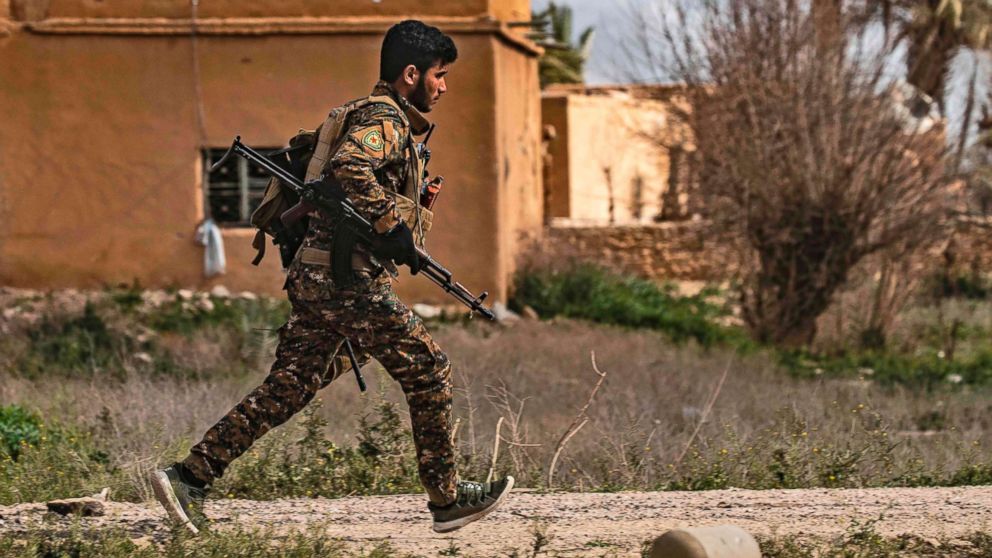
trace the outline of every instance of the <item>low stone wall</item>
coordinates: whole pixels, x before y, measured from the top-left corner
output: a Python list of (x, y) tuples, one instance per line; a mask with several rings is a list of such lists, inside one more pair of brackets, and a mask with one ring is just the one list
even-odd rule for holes
[[(735, 258), (731, 252), (731, 243), (714, 236), (709, 222), (698, 220), (645, 225), (600, 226), (559, 222), (547, 228), (541, 249), (542, 257), (558, 262), (570, 260), (596, 262), (625, 273), (655, 280), (720, 282), (732, 278), (736, 270)], [(992, 222), (988, 227), (962, 226), (949, 241), (924, 255), (918, 265), (935, 274), (949, 266), (955, 274), (972, 274), (986, 276), (992, 275)]]
[(690, 221), (646, 225), (602, 226), (555, 224), (547, 229), (542, 250), (544, 257), (559, 260), (593, 261), (623, 272), (654, 280), (701, 281), (722, 281), (732, 275), (731, 259), (727, 243), (713, 238), (707, 221)]

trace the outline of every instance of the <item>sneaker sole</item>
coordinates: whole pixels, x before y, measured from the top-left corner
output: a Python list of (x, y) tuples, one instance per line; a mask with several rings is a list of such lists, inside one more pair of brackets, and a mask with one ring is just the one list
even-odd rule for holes
[(507, 497), (512, 489), (514, 484), (514, 478), (511, 476), (506, 476), (507, 486), (492, 505), (480, 511), (465, 517), (450, 521), (444, 522), (434, 522), (433, 526), (433, 530), (438, 533), (445, 533), (453, 531), (465, 526), (484, 517), (498, 508)]
[(199, 529), (195, 526), (183, 510), (169, 480), (167, 475), (162, 471), (156, 471), (151, 474), (149, 479), (156, 497), (159, 502), (165, 509), (169, 517), (174, 521), (182, 525), (190, 531), (194, 535), (199, 533)]

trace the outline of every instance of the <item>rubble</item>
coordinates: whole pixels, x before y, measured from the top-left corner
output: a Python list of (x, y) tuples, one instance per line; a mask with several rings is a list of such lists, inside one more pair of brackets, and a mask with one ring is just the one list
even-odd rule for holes
[(441, 307), (418, 303), (412, 305), (412, 311), (421, 318), (427, 320), (437, 318), (442, 316), (442, 311)]
[(231, 298), (231, 292), (225, 286), (221, 285), (216, 285), (211, 289), (210, 294), (211, 296), (219, 298)]
[(520, 320), (520, 315), (508, 309), (504, 302), (497, 302), (493, 305), (492, 310), (495, 315), (498, 322), (511, 322)]
[(60, 515), (76, 515), (84, 517), (93, 517), (102, 516), (106, 514), (104, 503), (108, 501), (109, 495), (109, 488), (105, 488), (99, 493), (88, 497), (53, 500), (46, 503), (47, 510)]

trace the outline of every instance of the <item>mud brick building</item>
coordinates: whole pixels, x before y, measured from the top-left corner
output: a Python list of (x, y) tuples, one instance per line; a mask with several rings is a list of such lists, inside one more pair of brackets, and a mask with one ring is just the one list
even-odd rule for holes
[(682, 117), (688, 107), (683, 87), (674, 85), (604, 85), (594, 86), (557, 84), (549, 87), (542, 93), (542, 118), (545, 126), (554, 128), (554, 139), (549, 142), (545, 176), (546, 196), (546, 215), (555, 223), (596, 226), (645, 224), (689, 220), (700, 213), (702, 201), (694, 193), (694, 145), (691, 134)]
[[(449, 79), (449, 92), (431, 116), (436, 123), (431, 170), (446, 177), (428, 247), (469, 289), (489, 289), (497, 300), (505, 298), (517, 254), (528, 238), (540, 234), (542, 219), (540, 94), (536, 66), (539, 50), (509, 23), (530, 19), (529, 0), (200, 0), (197, 7), (192, 0), (0, 0), (0, 263), (0, 284), (35, 288), (92, 287), (118, 283), (203, 288), (219, 283), (231, 289), (277, 293), (283, 283), (277, 255), (270, 252), (260, 269), (250, 266), (252, 230), (243, 224), (264, 183), (255, 170), (235, 163), (217, 177), (203, 172), (237, 134), (256, 148), (279, 147), (300, 128), (315, 128), (333, 105), (367, 94), (377, 78), (381, 36), (391, 24), (411, 16), (438, 26), (454, 37), (461, 54)], [(207, 281), (203, 275), (203, 247), (193, 242), (196, 226), (209, 214), (221, 222), (227, 259), (227, 274)], [(404, 276), (396, 288), (413, 300), (440, 301), (446, 297), (425, 279)]]

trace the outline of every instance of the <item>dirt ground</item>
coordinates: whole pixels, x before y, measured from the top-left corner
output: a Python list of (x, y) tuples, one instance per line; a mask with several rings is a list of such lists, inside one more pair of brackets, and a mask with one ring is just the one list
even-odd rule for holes
[[(428, 556), (450, 553), (454, 545), (465, 556), (506, 556), (516, 550), (529, 556), (538, 530), (547, 536), (546, 553), (562, 556), (639, 556), (642, 543), (674, 527), (736, 524), (757, 535), (827, 538), (842, 534), (853, 522), (880, 519), (875, 529), (886, 536), (906, 533), (935, 538), (952, 538), (992, 528), (992, 487), (841, 490), (731, 490), (694, 492), (558, 493), (517, 492), (491, 517), (449, 535), (433, 534), (423, 497), (415, 495), (330, 499), (300, 499), (263, 502), (240, 500), (208, 501), (207, 512), (221, 529), (234, 525), (299, 529), (309, 524), (321, 524), (329, 537), (343, 539), (354, 550), (370, 548), (386, 539), (398, 550)], [(82, 520), (96, 527), (126, 528), (137, 538), (151, 540), (165, 535), (164, 514), (155, 503), (136, 504), (110, 503), (107, 516)], [(25, 504), (0, 508), (0, 535), (14, 533), (43, 520), (51, 527), (69, 524), (69, 520), (47, 516), (44, 504)]]

